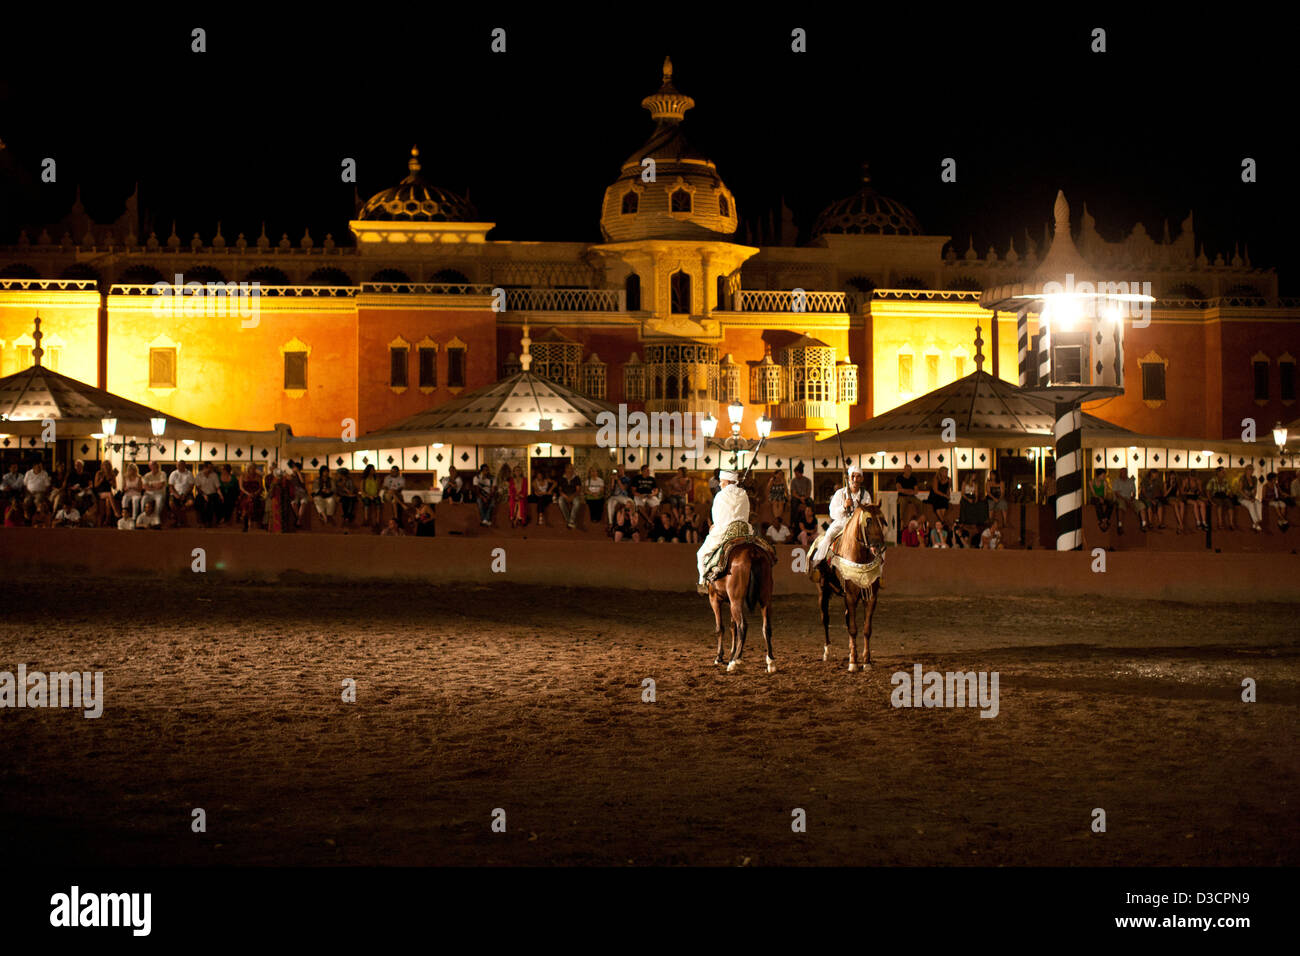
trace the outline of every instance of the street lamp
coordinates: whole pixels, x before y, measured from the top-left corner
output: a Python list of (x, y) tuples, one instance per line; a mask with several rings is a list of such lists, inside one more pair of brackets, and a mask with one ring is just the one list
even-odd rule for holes
[(118, 419), (110, 413), (101, 418), (101, 432), (106, 450), (119, 453), (129, 452), (133, 460), (143, 450), (154, 448), (163, 449), (165, 445), (159, 440), (165, 433), (166, 417), (154, 417), (150, 419), (150, 426), (153, 438), (146, 440), (141, 440), (124, 436), (116, 440)]
[(730, 424), (731, 434), (720, 440), (715, 437), (719, 420), (710, 413), (700, 423), (700, 427), (705, 437), (714, 448), (731, 453), (733, 470), (738, 467), (737, 454), (742, 451), (757, 451), (765, 439), (771, 435), (772, 420), (766, 415), (761, 415), (756, 424), (758, 439), (748, 439), (741, 436), (741, 425), (744, 415), (744, 406), (738, 399), (728, 404), (727, 413)]
[(1279, 451), (1279, 456), (1285, 456), (1287, 453), (1286, 446), (1288, 439), (1288, 429), (1279, 422), (1275, 424), (1272, 430), (1274, 441)]

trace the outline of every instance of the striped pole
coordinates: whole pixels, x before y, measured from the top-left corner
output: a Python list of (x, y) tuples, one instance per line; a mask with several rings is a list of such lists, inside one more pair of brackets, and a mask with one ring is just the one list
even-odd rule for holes
[(1029, 344), (1028, 321), (1028, 307), (1023, 307), (1017, 315), (1019, 385), (1023, 388), (1027, 387), (1029, 375)]
[(1082, 546), (1082, 520), (1084, 507), (1082, 433), (1082, 411), (1078, 402), (1056, 402), (1054, 431), (1056, 466), (1056, 526), (1058, 551), (1079, 550)]
[(1051, 384), (1050, 322), (1045, 321), (1044, 316), (1040, 313), (1039, 322), (1040, 333), (1039, 337), (1038, 370), (1038, 387), (1043, 387)]

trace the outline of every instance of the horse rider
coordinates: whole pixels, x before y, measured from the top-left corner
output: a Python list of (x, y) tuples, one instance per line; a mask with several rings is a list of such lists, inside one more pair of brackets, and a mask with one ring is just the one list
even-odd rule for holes
[(707, 560), (721, 545), (728, 527), (736, 520), (748, 523), (750, 511), (748, 495), (739, 484), (739, 476), (736, 472), (723, 470), (719, 474), (720, 488), (712, 503), (712, 527), (697, 553), (697, 563), (699, 574), (698, 586), (702, 593), (706, 592), (705, 565)]
[(856, 507), (871, 504), (871, 497), (865, 486), (864, 474), (858, 465), (854, 464), (849, 467), (849, 485), (838, 488), (832, 498), (830, 505), (831, 524), (821, 539), (811, 559), (812, 567), (819, 567), (826, 559), (831, 545), (842, 532)]

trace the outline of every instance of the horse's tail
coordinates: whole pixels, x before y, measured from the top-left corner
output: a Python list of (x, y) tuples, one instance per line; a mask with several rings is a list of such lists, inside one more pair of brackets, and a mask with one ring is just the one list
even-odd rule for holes
[(749, 572), (749, 578), (745, 601), (747, 610), (752, 612), (759, 606), (762, 594), (763, 572), (769, 560), (767, 554), (759, 548), (755, 547), (749, 549), (751, 558)]

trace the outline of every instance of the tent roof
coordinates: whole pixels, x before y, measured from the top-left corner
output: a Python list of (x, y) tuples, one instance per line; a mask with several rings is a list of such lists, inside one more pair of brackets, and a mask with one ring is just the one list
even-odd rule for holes
[(188, 422), (61, 374), (43, 366), (35, 365), (29, 368), (0, 379), (0, 414), (10, 421), (40, 421), (47, 418), (66, 423), (93, 424), (96, 432), (100, 427), (100, 418), (115, 417), (121, 423), (137, 423), (147, 427), (150, 418), (167, 417), (169, 428), (174, 425), (190, 428), (199, 427)]

